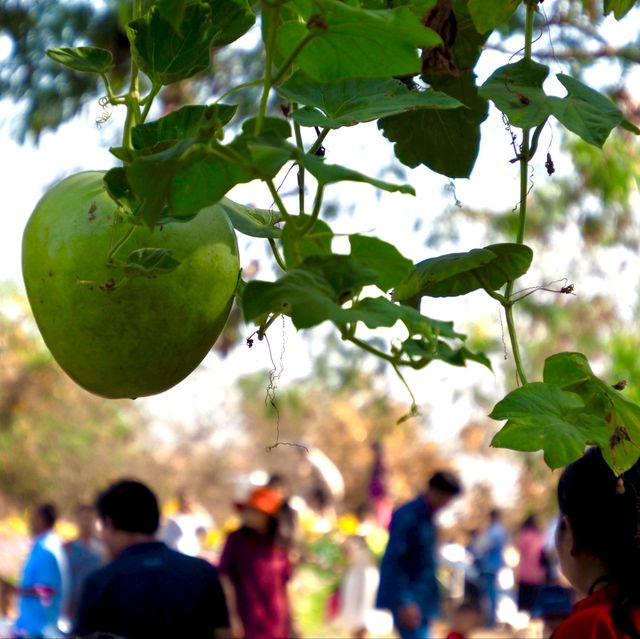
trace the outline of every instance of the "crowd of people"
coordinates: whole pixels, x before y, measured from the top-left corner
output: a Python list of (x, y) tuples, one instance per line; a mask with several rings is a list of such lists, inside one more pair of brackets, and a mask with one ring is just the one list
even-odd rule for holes
[[(241, 524), (228, 534), (216, 565), (202, 558), (200, 542), (211, 521), (186, 490), (179, 492), (177, 512), (163, 520), (156, 494), (146, 484), (126, 478), (101, 491), (94, 504), (81, 504), (76, 511), (77, 537), (64, 544), (55, 531), (57, 513), (53, 504), (40, 504), (32, 509), (29, 523), (33, 542), (16, 592), (18, 604), (12, 637), (47, 638), (71, 636), (119, 639), (170, 638), (179, 637), (273, 639), (299, 636), (288, 588), (298, 560), (296, 511), (290, 506), (287, 482), (275, 475), (264, 485), (256, 486), (236, 506)], [(546, 621), (552, 639), (640, 639), (640, 463), (616, 477), (595, 447), (564, 470), (558, 485), (558, 515), (552, 544), (530, 515), (511, 538), (520, 555), (516, 575), (518, 609)], [(486, 527), (472, 535), (466, 549), (470, 558), (462, 595), (443, 603), (439, 575), (437, 515), (463, 492), (458, 478), (449, 471), (438, 471), (430, 477), (423, 492), (393, 511), (388, 527), (388, 543), (378, 566), (363, 536), (382, 511), (375, 503), (358, 512), (358, 528), (345, 541), (346, 568), (342, 578), (334, 621), (349, 637), (364, 638), (371, 628), (367, 620), (386, 613), (401, 639), (426, 639), (445, 627), (447, 639), (462, 639), (496, 625), (501, 587), (499, 577), (510, 538), (498, 509), (490, 511)]]

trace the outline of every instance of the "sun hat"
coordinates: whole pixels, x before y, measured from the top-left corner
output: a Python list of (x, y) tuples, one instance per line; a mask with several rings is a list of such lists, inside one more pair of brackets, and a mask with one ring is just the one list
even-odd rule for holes
[(283, 501), (281, 496), (276, 490), (265, 486), (254, 489), (249, 496), (246, 502), (237, 505), (240, 508), (253, 508), (271, 516), (275, 516), (279, 511)]

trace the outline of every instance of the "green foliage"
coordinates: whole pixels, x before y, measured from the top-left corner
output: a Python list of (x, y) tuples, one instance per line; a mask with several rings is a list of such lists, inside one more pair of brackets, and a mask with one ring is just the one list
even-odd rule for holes
[(619, 109), (606, 97), (575, 79), (563, 74), (555, 76), (568, 91), (566, 98), (559, 98), (545, 95), (542, 87), (550, 68), (527, 59), (515, 63), (503, 66), (496, 70), (481, 88), (480, 93), (493, 101), (496, 105), (508, 118), (511, 125), (526, 129), (542, 125), (550, 115), (554, 116), (569, 130), (575, 133), (587, 142), (601, 148), (613, 128), (620, 125), (639, 135), (640, 129), (627, 122)]
[(479, 289), (496, 291), (508, 282), (512, 282), (527, 272), (533, 257), (533, 252), (528, 246), (516, 244), (497, 244), (463, 253), (455, 253), (428, 259), (418, 263), (408, 277), (400, 283), (394, 292), (394, 299), (404, 302), (413, 303), (423, 296), (446, 297), (463, 295)]
[[(524, 243), (531, 160), (536, 154), (541, 131), (551, 116), (586, 143), (601, 148), (617, 126), (629, 133), (640, 133), (612, 100), (570, 75), (556, 75), (567, 94), (563, 97), (549, 96), (543, 90), (550, 68), (532, 59), (534, 24), (540, 20), (539, 2), (531, 0), (376, 1), (305, 0), (281, 1), (215, 0), (171, 3), (161, 0), (135, 7), (126, 24), (133, 60), (128, 92), (117, 96), (116, 82), (105, 76), (107, 96), (112, 105), (126, 105), (127, 115), (122, 145), (111, 150), (123, 164), (106, 173), (105, 182), (126, 223), (154, 228), (172, 222), (188, 223), (202, 208), (213, 205), (207, 214), (227, 213), (237, 231), (267, 240), (279, 269), (276, 280), (241, 282), (235, 294), (246, 321), (256, 323), (260, 338), (281, 314), (302, 330), (330, 321), (341, 338), (390, 363), (397, 372), (401, 366), (420, 369), (436, 359), (457, 366), (472, 361), (491, 367), (486, 355), (467, 346), (452, 322), (432, 319), (420, 312), (420, 299), (462, 295), (482, 289), (503, 307), (518, 379), (522, 386), (497, 403), (491, 416), (508, 420), (493, 444), (526, 451), (543, 450), (546, 462), (555, 469), (577, 458), (588, 444), (600, 445), (615, 472), (630, 467), (640, 451), (640, 408), (593, 375), (584, 356), (565, 352), (547, 359), (542, 382), (528, 384), (513, 311), (532, 291), (514, 292), (514, 284), (531, 266), (534, 251)], [(483, 248), (429, 258), (415, 265), (382, 237), (349, 235), (350, 254), (336, 253), (333, 240), (342, 233), (327, 224), (326, 188), (335, 183), (358, 182), (392, 193), (415, 194), (410, 185), (393, 183), (323, 159), (322, 142), (345, 127), (373, 121), (394, 146), (397, 159), (407, 167), (422, 165), (449, 177), (469, 177), (475, 163), (490, 99), (512, 126), (522, 129), (521, 140), (513, 145), (520, 171), (519, 213), (508, 218), (515, 242), (492, 243)], [(165, 85), (183, 86), (195, 76), (211, 73), (211, 57), (246, 32), (255, 22), (253, 5), (260, 14), (264, 65), (218, 93), (214, 104), (192, 104), (147, 123), (151, 105)], [(524, 29), (523, 58), (498, 68), (479, 89), (474, 69), (492, 30)], [(49, 56), (74, 69), (105, 75), (111, 61), (109, 52), (93, 48), (65, 48), (60, 41)], [(157, 277), (179, 266), (168, 251), (141, 250), (127, 257), (126, 274)], [(249, 207), (225, 198), (234, 185), (262, 180), (273, 201), (273, 212)], [(276, 185), (282, 173), (293, 168), (298, 176), (297, 211), (282, 198)], [(259, 85), (261, 94), (249, 115), (236, 108), (242, 92)], [(631, 7), (631, 3), (604, 1), (603, 10), (621, 18)], [(392, 329), (389, 341), (363, 339), (361, 333), (380, 328)], [(277, 116), (270, 107), (276, 93), (281, 101)]]
[(476, 27), (479, 33), (485, 33), (498, 27), (509, 20), (520, 4), (521, 0), (469, 0), (469, 11)]
[(278, 47), (283, 56), (290, 56), (303, 42), (309, 41), (296, 58), (296, 63), (307, 75), (316, 80), (325, 82), (350, 78), (383, 78), (417, 73), (420, 68), (420, 60), (417, 54), (417, 48), (438, 45), (441, 41), (437, 34), (423, 26), (412, 11), (404, 7), (392, 10), (369, 11), (350, 6), (337, 0), (311, 0), (309, 8), (301, 13), (306, 24), (296, 20), (286, 21), (278, 31)]
[(460, 102), (443, 93), (429, 90), (425, 91), (411, 90), (401, 82), (390, 78), (384, 79), (350, 79), (337, 82), (317, 83), (298, 72), (280, 87), (279, 92), (293, 102), (305, 104), (306, 106), (293, 112), (292, 117), (299, 125), (310, 127), (315, 126), (333, 129), (376, 120), (388, 116), (420, 109), (436, 109), (457, 108), (462, 106)]

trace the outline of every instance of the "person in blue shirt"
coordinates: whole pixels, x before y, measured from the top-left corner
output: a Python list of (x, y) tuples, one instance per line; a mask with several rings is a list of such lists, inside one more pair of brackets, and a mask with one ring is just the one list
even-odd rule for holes
[(485, 625), (490, 628), (495, 626), (498, 593), (497, 582), (498, 573), (504, 566), (503, 552), (508, 541), (508, 535), (500, 520), (500, 511), (495, 509), (490, 512), (490, 523), (484, 532), (479, 535), (474, 544), (472, 551), (476, 558), (476, 562), (480, 576), (484, 598), (485, 620)]
[(58, 628), (68, 585), (68, 571), (61, 540), (53, 530), (57, 517), (56, 508), (51, 504), (41, 504), (33, 509), (30, 516), (30, 526), (33, 539), (33, 545), (24, 567), (21, 581), (18, 589), (19, 601), (19, 614), (14, 626), (13, 632), (15, 637), (28, 637), (33, 638), (62, 636)]
[(457, 478), (451, 472), (439, 471), (431, 477), (424, 493), (397, 509), (392, 516), (389, 540), (380, 568), (380, 582), (376, 603), (377, 607), (391, 609), (395, 625), (402, 639), (427, 639), (430, 635), (430, 623), (439, 614), (439, 595), (436, 574), (436, 527), (432, 517), (462, 491)]

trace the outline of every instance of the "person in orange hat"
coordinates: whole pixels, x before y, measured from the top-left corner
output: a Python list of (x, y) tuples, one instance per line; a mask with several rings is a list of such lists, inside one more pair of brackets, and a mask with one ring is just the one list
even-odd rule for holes
[(228, 536), (224, 547), (219, 566), (226, 592), (234, 637), (248, 639), (283, 639), (293, 635), (287, 586), (292, 572), (287, 550), (278, 541), (278, 516), (282, 503), (282, 496), (276, 489), (265, 486), (254, 489), (245, 503), (237, 505), (241, 514), (242, 526)]

